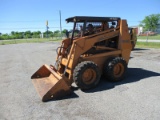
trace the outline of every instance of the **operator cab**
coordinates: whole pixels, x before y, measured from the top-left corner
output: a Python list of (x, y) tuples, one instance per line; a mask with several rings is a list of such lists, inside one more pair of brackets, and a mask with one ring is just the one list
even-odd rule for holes
[(113, 25), (115, 29), (119, 24), (118, 21), (119, 23), (120, 18), (118, 17), (96, 17), (80, 16), (74, 16), (76, 17), (71, 17), (67, 19), (66, 20), (67, 23), (73, 23), (73, 28), (69, 33), (68, 37), (72, 39), (71, 40), (77, 39), (81, 37), (89, 36), (95, 34), (96, 34), (105, 30), (111, 29), (111, 26), (113, 29)]

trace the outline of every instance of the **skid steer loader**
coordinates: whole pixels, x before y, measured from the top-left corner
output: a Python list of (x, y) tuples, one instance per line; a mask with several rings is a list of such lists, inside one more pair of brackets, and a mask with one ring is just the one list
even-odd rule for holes
[[(74, 81), (78, 87), (83, 90), (88, 89), (95, 87), (99, 83), (101, 75), (105, 76), (107, 80), (114, 81), (119, 81), (123, 79), (125, 75), (130, 56), (130, 53), (132, 48), (131, 41), (133, 33), (129, 32), (127, 21), (122, 19), (118, 17), (94, 17), (80, 16), (77, 16), (66, 19), (66, 23), (73, 23), (73, 29), (67, 34), (68, 38), (64, 39), (61, 44), (61, 46), (57, 48), (57, 56), (56, 61), (54, 66), (52, 65), (49, 66), (45, 64), (36, 71), (31, 77), (33, 83), (42, 100), (43, 101), (47, 101), (53, 99), (58, 99), (62, 97), (71, 93), (71, 85)], [(92, 29), (92, 32), (89, 31), (89, 25)]]

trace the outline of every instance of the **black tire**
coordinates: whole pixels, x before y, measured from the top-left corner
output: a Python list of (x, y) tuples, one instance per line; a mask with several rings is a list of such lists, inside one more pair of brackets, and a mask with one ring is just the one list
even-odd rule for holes
[(107, 59), (104, 64), (102, 76), (103, 77), (107, 76), (105, 75), (106, 73), (106, 67), (109, 63), (110, 62), (116, 57), (114, 57), (113, 56), (108, 58)]
[(77, 86), (83, 90), (93, 88), (93, 87), (97, 86), (98, 82), (99, 83), (101, 75), (98, 67), (94, 62), (89, 61), (86, 61), (79, 63), (75, 68), (73, 72), (73, 79)]
[(131, 42), (132, 48), (133, 51), (135, 47), (135, 45), (134, 41), (132, 44)]
[(120, 57), (117, 57), (113, 59), (109, 62), (108, 60), (104, 66), (104, 74), (107, 80), (114, 82), (120, 81), (123, 80), (126, 73), (127, 68), (127, 64), (125, 60), (124, 59)]

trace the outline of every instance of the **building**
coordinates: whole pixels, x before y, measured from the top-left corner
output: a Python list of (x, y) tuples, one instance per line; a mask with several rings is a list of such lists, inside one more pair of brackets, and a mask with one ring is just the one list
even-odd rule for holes
[[(135, 31), (137, 31), (137, 35), (139, 35), (145, 32), (144, 30), (143, 32), (143, 27), (139, 26), (130, 26), (130, 27), (138, 29)], [(160, 34), (160, 19), (157, 26), (157, 29), (154, 31), (151, 32), (156, 32), (156, 33)]]
[(131, 28), (136, 28), (136, 31), (137, 35), (141, 34), (143, 31), (143, 27), (137, 26), (131, 26)]

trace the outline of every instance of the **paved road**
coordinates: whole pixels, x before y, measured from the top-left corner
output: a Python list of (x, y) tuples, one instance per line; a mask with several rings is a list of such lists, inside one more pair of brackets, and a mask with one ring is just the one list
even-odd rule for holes
[(101, 82), (97, 88), (84, 92), (78, 89), (73, 92), (72, 96), (62, 100), (43, 103), (36, 92), (31, 81), (30, 77), (43, 63), (49, 64), (53, 64), (56, 56), (55, 50), (59, 43), (37, 43), (29, 44), (25, 44), (21, 44), (7, 45), (0, 46), (0, 113), (0, 120), (67, 120), (160, 120), (160, 88), (159, 90), (160, 82), (160, 49), (136, 49), (132, 52), (130, 62), (129, 62), (127, 75), (125, 80), (121, 82), (115, 83), (111, 83), (106, 81), (102, 78)]

